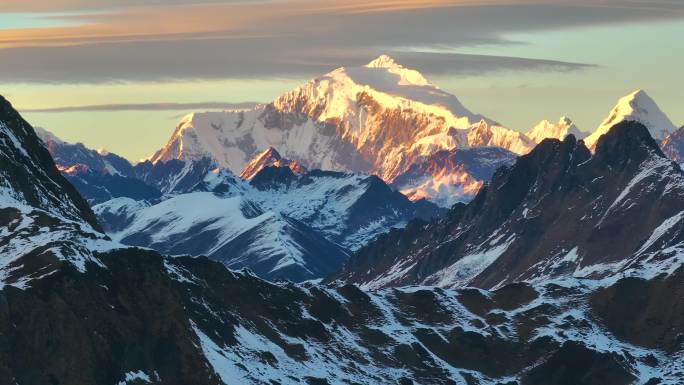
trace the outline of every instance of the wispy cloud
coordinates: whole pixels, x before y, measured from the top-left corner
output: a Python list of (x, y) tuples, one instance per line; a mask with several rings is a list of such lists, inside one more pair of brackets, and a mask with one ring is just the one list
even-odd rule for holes
[(177, 110), (200, 110), (205, 109), (214, 110), (221, 109), (225, 110), (244, 109), (252, 108), (258, 104), (257, 102), (227, 103), (225, 102), (201, 102), (197, 103), (153, 103), (131, 104), (110, 104), (92, 105), (70, 106), (48, 108), (22, 109), (21, 112), (45, 113), (80, 112), (97, 112), (120, 111), (161, 111), (166, 110), (170, 111)]

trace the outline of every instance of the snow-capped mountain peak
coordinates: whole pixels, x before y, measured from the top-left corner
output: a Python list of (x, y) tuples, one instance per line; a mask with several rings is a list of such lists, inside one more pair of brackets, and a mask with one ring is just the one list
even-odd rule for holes
[(526, 135), (511, 129), (489, 123), (483, 119), (478, 123), (472, 126), (466, 135), (467, 141), (467, 145), (471, 147), (500, 147), (517, 154), (525, 154), (534, 148), (534, 144)]
[(383, 54), (370, 62), (365, 66), (366, 68), (381, 69), (393, 74), (399, 76), (400, 80), (398, 84), (403, 85), (426, 86), (430, 86), (435, 87), (417, 70), (406, 68), (399, 64), (391, 57)]
[(570, 118), (566, 116), (562, 116), (556, 124), (546, 119), (541, 121), (526, 133), (527, 137), (531, 139), (534, 143), (539, 143), (543, 140), (549, 138), (563, 140), (567, 135), (571, 134), (578, 138), (582, 138), (584, 135), (576, 126)]
[(240, 178), (246, 180), (250, 180), (262, 170), (267, 167), (272, 166), (289, 168), (296, 174), (303, 174), (307, 172), (307, 169), (298, 162), (283, 158), (277, 150), (270, 146), (268, 149), (256, 155), (247, 165), (240, 174)]
[(382, 54), (375, 59), (371, 61), (367, 64), (365, 66), (369, 68), (390, 68), (399, 66), (393, 58), (385, 54)]
[(676, 126), (672, 122), (656, 103), (644, 90), (639, 89), (619, 99), (616, 105), (611, 111), (598, 128), (590, 135), (585, 140), (586, 145), (593, 150), (600, 136), (605, 134), (616, 124), (622, 121), (634, 121), (639, 122), (648, 128), (651, 135), (656, 141), (660, 141), (676, 130)]
[[(476, 146), (500, 146), (520, 155), (527, 152), (535, 145), (522, 134), (502, 126), (493, 120), (470, 111), (453, 95), (428, 82), (418, 71), (404, 67), (385, 54), (363, 66), (341, 67), (307, 82), (275, 99), (272, 103), (258, 106), (251, 110), (197, 113), (186, 116), (180, 122), (166, 146), (151, 158), (152, 163), (165, 162), (175, 159), (193, 161), (208, 157), (220, 167), (228, 169), (237, 175), (261, 152), (272, 147), (283, 157), (304, 164), (309, 168), (374, 174), (389, 182), (407, 170), (413, 164), (424, 160), (437, 151)], [(480, 134), (489, 140), (469, 140), (468, 133), (474, 126), (485, 131)]]

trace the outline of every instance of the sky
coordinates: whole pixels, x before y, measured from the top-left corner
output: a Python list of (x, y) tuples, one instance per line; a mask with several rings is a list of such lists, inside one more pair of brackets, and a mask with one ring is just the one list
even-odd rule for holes
[(678, 126), (684, 124), (684, 77), (681, 72), (684, 55), (684, 1), (676, 0), (325, 0), (32, 0), (1, 0), (0, 5), (0, 92), (34, 125), (44, 127), (65, 140), (115, 152), (134, 161), (148, 157), (166, 142), (181, 116), (191, 112), (250, 106), (257, 102), (267, 102), (311, 78), (341, 66), (362, 65), (381, 54), (388, 54), (405, 66), (417, 69), (435, 84), (457, 96), (465, 106), (516, 130), (526, 130), (542, 119), (556, 120), (563, 115), (571, 117), (582, 131), (593, 131), (620, 97), (638, 88), (645, 89)]

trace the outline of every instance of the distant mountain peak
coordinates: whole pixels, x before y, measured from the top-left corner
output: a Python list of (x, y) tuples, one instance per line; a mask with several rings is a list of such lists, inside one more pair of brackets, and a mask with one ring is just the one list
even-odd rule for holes
[(289, 168), (294, 174), (303, 174), (307, 172), (307, 169), (299, 163), (299, 162), (283, 158), (275, 148), (269, 147), (268, 149), (258, 154), (248, 163), (240, 174), (240, 178), (246, 180), (250, 180), (264, 169), (271, 166)]
[(585, 142), (590, 149), (595, 149), (598, 139), (605, 134), (616, 124), (622, 121), (636, 121), (644, 125), (648, 130), (650, 134), (656, 141), (660, 141), (676, 130), (675, 126), (672, 122), (651, 97), (643, 89), (638, 89), (619, 99), (615, 106), (597, 129), (585, 139)]
[(66, 143), (53, 133), (41, 127), (34, 127), (34, 130), (36, 134), (44, 143), (49, 144), (49, 142), (54, 142), (58, 144)]
[(554, 123), (545, 119), (541, 121), (526, 133), (527, 137), (531, 139), (534, 143), (539, 143), (545, 139), (552, 138), (562, 140), (568, 135), (572, 134), (577, 138), (581, 138), (585, 136), (576, 126), (570, 118), (566, 116), (563, 116), (559, 118), (558, 122)]
[(468, 146), (473, 147), (500, 147), (517, 154), (524, 154), (530, 151), (536, 145), (524, 134), (495, 124), (491, 124), (482, 118), (479, 123), (472, 125), (466, 136)]
[(399, 76), (399, 80), (398, 85), (413, 86), (428, 86), (435, 87), (417, 70), (407, 68), (398, 63), (391, 57), (385, 54), (378, 57), (367, 64), (363, 67), (370, 69), (383, 69), (392, 74)]
[(574, 124), (572, 120), (572, 119), (567, 116), (564, 115), (559, 118), (558, 124), (562, 124), (569, 125)]
[(365, 67), (372, 68), (390, 68), (399, 66), (393, 58), (386, 54), (382, 54), (376, 58), (365, 65)]
[[(166, 145), (151, 158), (152, 163), (176, 159), (189, 161), (209, 157), (221, 167), (239, 175), (260, 151), (272, 147), (285, 157), (304, 163), (308, 168), (376, 174), (388, 182), (409, 168), (411, 163), (423, 160), (436, 151), (475, 145), (500, 145), (516, 153), (526, 153), (533, 145), (523, 135), (501, 126), (493, 120), (468, 110), (455, 96), (430, 83), (420, 72), (403, 66), (387, 55), (382, 55), (366, 65), (342, 67), (312, 79), (298, 87), (277, 97), (272, 103), (260, 105), (249, 111), (228, 111), (199, 113), (186, 116), (180, 121)], [(481, 129), (494, 131), (486, 143), (468, 143), (467, 135), (472, 126), (483, 121), (489, 126)]]

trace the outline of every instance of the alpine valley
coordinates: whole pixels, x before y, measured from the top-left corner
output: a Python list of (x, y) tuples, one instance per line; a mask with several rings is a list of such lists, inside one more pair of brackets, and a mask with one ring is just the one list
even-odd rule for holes
[(595, 131), (586, 137), (569, 118), (543, 122), (523, 133), (468, 110), (457, 98), (429, 82), (423, 75), (383, 55), (364, 66), (336, 69), (254, 109), (190, 114), (182, 118), (166, 145), (136, 165), (112, 153), (62, 141), (48, 131), (32, 127), (0, 96), (0, 384), (136, 385), (151, 384), (453, 384), (464, 385), (681, 384), (684, 377), (684, 172), (679, 165), (684, 151), (682, 133), (643, 90), (622, 97)]

